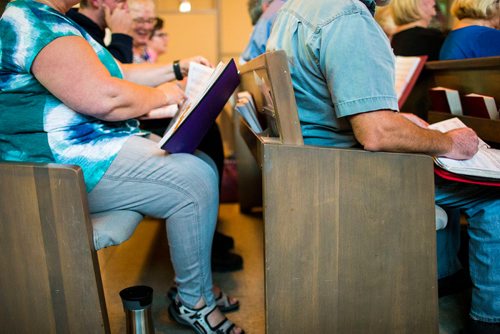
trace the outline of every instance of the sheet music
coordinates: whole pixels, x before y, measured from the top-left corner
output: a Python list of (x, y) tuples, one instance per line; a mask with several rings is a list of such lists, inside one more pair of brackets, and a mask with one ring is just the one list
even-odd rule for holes
[[(159, 143), (160, 148), (179, 127), (199, 103), (200, 101), (206, 93), (208, 89), (219, 76), (224, 69), (224, 65), (221, 61), (215, 69), (213, 69), (196, 63), (190, 63), (190, 68), (186, 90), (187, 98), (170, 123), (162, 139)], [(208, 72), (207, 68), (211, 70), (210, 77), (205, 77)], [(190, 83), (189, 78), (190, 76), (194, 77)], [(188, 87), (189, 85), (190, 94), (188, 94)], [(191, 73), (194, 68), (195, 72)], [(193, 64), (197, 64), (192, 68)], [(205, 67), (205, 69), (200, 68)]]
[(408, 84), (412, 76), (417, 68), (419, 63), (422, 60), (418, 57), (406, 57), (396, 56), (395, 69), (395, 86), (398, 100), (400, 99), (403, 93), (405, 88)]
[[(455, 173), (460, 174), (483, 177), (494, 178), (500, 179), (500, 150), (490, 148), (483, 140), (479, 139), (478, 151), (470, 160), (457, 160), (440, 157), (436, 157), (435, 160), (436, 164), (445, 169)], [(429, 125), (429, 128), (445, 132), (458, 128), (467, 127), (459, 118), (452, 118), (450, 119)]]
[(185, 93), (192, 101), (205, 90), (207, 83), (215, 69), (198, 63), (191, 62), (189, 68), (189, 72), (187, 77), (187, 81)]

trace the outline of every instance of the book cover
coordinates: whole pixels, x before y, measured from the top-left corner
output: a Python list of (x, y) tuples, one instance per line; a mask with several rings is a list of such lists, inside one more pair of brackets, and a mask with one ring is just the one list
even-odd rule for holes
[(464, 115), (483, 118), (490, 119), (499, 119), (500, 117), (499, 111), (497, 107), (496, 102), (494, 98), (490, 96), (475, 94), (468, 94), (463, 97), (463, 103)]
[[(480, 139), (478, 147), (478, 151), (471, 159), (465, 160), (457, 160), (441, 157), (434, 157), (435, 164), (441, 168), (452, 173), (481, 178), (500, 180), (500, 150), (491, 148), (489, 145)], [(428, 128), (446, 132), (458, 128), (466, 127), (464, 123), (458, 118), (453, 118), (432, 124)]]
[(189, 98), (179, 110), (166, 131), (158, 146), (169, 153), (192, 153), (199, 145), (201, 141), (208, 131), (241, 81), (234, 61), (232, 58), (225, 66), (221, 64), (217, 67), (206, 84), (204, 89), (193, 99)]
[(396, 56), (395, 67), (395, 87), (398, 99), (399, 108), (401, 108), (408, 97), (416, 82), (422, 70), (427, 59), (427, 56), (416, 56), (412, 57), (400, 56)]
[(446, 113), (450, 113), (456, 115), (463, 115), (463, 110), (460, 95), (458, 91), (453, 89), (442, 87), (434, 87), (429, 90), (429, 95), (431, 106), (430, 110), (435, 111)]
[(257, 113), (254, 101), (250, 93), (246, 92), (240, 92), (236, 95), (238, 95), (238, 101), (235, 106), (235, 110), (242, 116), (245, 121), (250, 127), (254, 133), (258, 134), (264, 132), (257, 118)]

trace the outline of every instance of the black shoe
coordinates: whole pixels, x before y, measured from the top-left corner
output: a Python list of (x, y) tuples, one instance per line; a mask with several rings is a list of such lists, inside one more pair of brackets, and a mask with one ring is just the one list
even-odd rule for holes
[(438, 294), (439, 298), (449, 295), (455, 294), (462, 291), (472, 287), (472, 283), (469, 274), (463, 268), (457, 272), (451, 275), (438, 280)]
[(492, 323), (484, 322), (476, 320), (469, 318), (467, 322), (466, 327), (462, 333), (467, 334), (500, 334), (500, 323)]
[(213, 246), (214, 251), (221, 252), (226, 252), (229, 250), (234, 248), (234, 239), (231, 237), (223, 234), (217, 231), (216, 230), (214, 235), (213, 242)]
[(243, 260), (241, 256), (237, 254), (228, 251), (222, 252), (213, 250), (211, 259), (212, 261), (212, 270), (215, 272), (225, 272), (241, 270), (243, 267)]

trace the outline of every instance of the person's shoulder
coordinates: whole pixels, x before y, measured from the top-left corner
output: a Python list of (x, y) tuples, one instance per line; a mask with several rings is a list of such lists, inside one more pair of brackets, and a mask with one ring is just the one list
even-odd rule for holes
[(495, 38), (495, 40), (499, 40), (497, 39), (500, 38), (500, 30), (494, 29), (496, 28), (484, 27), (477, 27), (482, 29), (476, 29), (477, 34), (482, 36), (486, 36), (489, 38)]

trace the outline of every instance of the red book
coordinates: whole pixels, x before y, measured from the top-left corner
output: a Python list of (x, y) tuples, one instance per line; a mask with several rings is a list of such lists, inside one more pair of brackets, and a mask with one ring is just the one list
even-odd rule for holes
[(435, 87), (429, 90), (429, 95), (431, 106), (431, 110), (434, 111), (446, 113), (450, 113), (456, 115), (463, 115), (461, 101), (459, 93), (457, 90), (447, 88), (443, 87)]
[(500, 115), (494, 98), (490, 96), (475, 94), (468, 94), (463, 97), (463, 103), (464, 115), (482, 118), (491, 119), (499, 119)]
[(428, 57), (426, 56), (416, 56), (412, 57), (400, 56), (396, 56), (395, 69), (395, 87), (398, 99), (399, 108), (401, 108), (408, 97), (418, 78), (421, 72)]
[(500, 187), (500, 181), (492, 179), (482, 178), (478, 178), (468, 177), (464, 175), (452, 173), (436, 166), (435, 165), (434, 171), (436, 175), (442, 178), (452, 181), (463, 183), (475, 184), (479, 185)]

